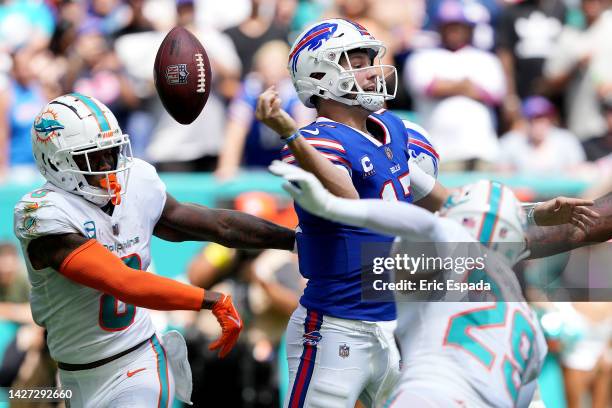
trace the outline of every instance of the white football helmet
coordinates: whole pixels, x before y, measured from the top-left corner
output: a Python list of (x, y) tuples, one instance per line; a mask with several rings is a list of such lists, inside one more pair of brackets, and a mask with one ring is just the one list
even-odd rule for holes
[[(76, 194), (99, 206), (105, 205), (112, 199), (120, 202), (120, 195), (126, 193), (129, 170), (133, 162), (129, 135), (123, 133), (114, 115), (104, 104), (93, 98), (76, 93), (59, 96), (47, 104), (35, 119), (31, 131), (31, 138), (34, 156), (40, 172), (47, 180), (63, 190)], [(117, 167), (109, 171), (94, 171), (91, 167), (89, 154), (103, 149), (117, 149)], [(85, 178), (89, 175), (103, 175), (106, 180), (106, 187), (90, 185)], [(87, 168), (80, 168), (74, 160), (75, 156), (82, 156)]]
[[(327, 19), (309, 26), (298, 36), (292, 47), (289, 55), (288, 68), (295, 88), (301, 101), (308, 107), (314, 107), (311, 97), (315, 96), (325, 99), (332, 99), (348, 105), (359, 105), (370, 111), (382, 109), (385, 100), (394, 99), (397, 88), (397, 73), (395, 67), (381, 64), (381, 58), (386, 54), (386, 48), (382, 42), (377, 40), (362, 26), (352, 21), (341, 19)], [(356, 68), (351, 68), (348, 52), (357, 49), (366, 50), (370, 55), (372, 66)], [(361, 88), (356, 77), (363, 74), (375, 75), (375, 89), (367, 91)], [(344, 68), (339, 64), (343, 56), (349, 64), (349, 69)]]
[(486, 180), (482, 180), (463, 187), (453, 193), (440, 211), (440, 215), (453, 219), (465, 227), (476, 240), (504, 256), (511, 266), (523, 258), (526, 252), (526, 240), (525, 236), (526, 222), (526, 216), (518, 200), (511, 189), (499, 183)]

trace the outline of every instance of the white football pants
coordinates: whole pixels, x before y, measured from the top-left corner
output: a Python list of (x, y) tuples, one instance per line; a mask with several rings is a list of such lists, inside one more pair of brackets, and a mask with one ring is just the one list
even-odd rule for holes
[(375, 407), (381, 404), (389, 397), (400, 377), (400, 355), (393, 336), (397, 321), (379, 322), (372, 322), (334, 318), (306, 309), (300, 305), (293, 314), (288, 324), (286, 335), (289, 372), (289, 389), (284, 404), (285, 408), (317, 407), (322, 408), (353, 408), (358, 399), (367, 407)]
[(139, 348), (128, 354), (101, 366), (91, 369), (73, 371), (59, 370), (61, 386), (65, 390), (69, 388), (72, 392), (72, 397), (65, 402), (68, 408), (86, 408), (111, 407), (115, 408), (132, 407), (136, 408), (151, 407), (171, 407), (174, 399), (174, 378), (166, 356), (166, 352), (156, 335)]

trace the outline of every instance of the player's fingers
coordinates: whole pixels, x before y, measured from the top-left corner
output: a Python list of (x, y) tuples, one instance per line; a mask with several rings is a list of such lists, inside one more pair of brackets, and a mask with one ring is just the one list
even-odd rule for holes
[(589, 227), (591, 227), (595, 226), (597, 222), (591, 218), (583, 214), (574, 214), (574, 217), (582, 222)]
[(232, 350), (236, 343), (238, 339), (238, 335), (237, 334), (227, 339), (220, 352), (219, 355), (222, 359), (224, 357)]
[(278, 97), (274, 97), (273, 101), (272, 99), (271, 108), (272, 112), (277, 112), (281, 107), (281, 99)]
[(589, 200), (577, 198), (573, 198), (563, 197), (562, 198), (565, 204), (568, 204), (574, 206), (591, 206), (595, 205), (593, 200)]
[(283, 183), (282, 188), (292, 196), (295, 200), (299, 199), (302, 193), (301, 189), (289, 182), (285, 182), (287, 183)]
[(224, 342), (223, 341), (224, 336), (222, 334), (218, 339), (209, 345), (209, 350), (212, 351), (216, 350), (222, 346)]
[(587, 227), (582, 221), (574, 217), (572, 217), (571, 222), (571, 224), (575, 225), (577, 227), (586, 232), (588, 232), (588, 228)]
[(270, 117), (271, 113), (272, 113), (273, 103), (275, 97), (274, 95), (270, 95), (270, 96), (266, 101), (263, 106), (263, 112), (265, 116), (266, 117)]
[(255, 112), (256, 116), (257, 119), (260, 120), (262, 119), (263, 112), (264, 96), (263, 94), (259, 96), (257, 100)]
[(271, 165), (268, 166), (269, 171), (278, 176), (283, 177), (294, 172), (297, 167), (279, 160), (274, 160)]
[(574, 213), (578, 214), (582, 214), (586, 216), (595, 220), (600, 218), (600, 214), (598, 212), (591, 209), (583, 206), (579, 206), (574, 209)]

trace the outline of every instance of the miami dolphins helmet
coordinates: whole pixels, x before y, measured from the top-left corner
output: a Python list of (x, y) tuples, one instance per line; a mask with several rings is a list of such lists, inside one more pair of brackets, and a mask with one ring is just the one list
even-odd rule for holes
[[(126, 190), (130, 167), (133, 163), (129, 136), (123, 133), (114, 115), (104, 104), (93, 98), (77, 93), (73, 93), (58, 97), (47, 104), (35, 118), (31, 131), (31, 138), (34, 156), (40, 172), (49, 182), (64, 190), (78, 195), (99, 206), (106, 205), (111, 199), (116, 205)], [(106, 171), (97, 171), (91, 167), (90, 154), (106, 149), (115, 149), (117, 155), (116, 168)], [(103, 176), (99, 185), (90, 185), (85, 177), (94, 175)], [(77, 165), (77, 161), (85, 164)]]
[(526, 252), (526, 239), (525, 234), (526, 224), (526, 216), (518, 200), (511, 189), (499, 183), (486, 180), (481, 180), (475, 183), (464, 186), (452, 194), (440, 211), (441, 216), (453, 219), (469, 231), (472, 236), (482, 244), (489, 247), (503, 256), (511, 266), (523, 258)]

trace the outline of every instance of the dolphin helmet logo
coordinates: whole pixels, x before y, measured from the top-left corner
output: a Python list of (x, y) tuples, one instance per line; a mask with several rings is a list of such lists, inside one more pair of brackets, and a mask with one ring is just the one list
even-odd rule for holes
[(36, 133), (37, 141), (44, 143), (48, 142), (51, 138), (57, 136), (56, 130), (64, 129), (64, 127), (57, 119), (57, 114), (53, 111), (49, 109), (41, 113), (36, 119), (33, 126)]
[(36, 131), (45, 133), (49, 133), (55, 130), (64, 129), (64, 126), (59, 123), (58, 121), (51, 119), (41, 118), (39, 122), (34, 125)]
[(289, 58), (293, 72), (296, 72), (297, 61), (302, 51), (306, 49), (309, 50), (316, 50), (322, 45), (323, 41), (327, 41), (334, 34), (337, 29), (337, 23), (323, 23), (314, 27), (306, 33), (304, 35), (297, 43), (295, 47), (289, 56)]

